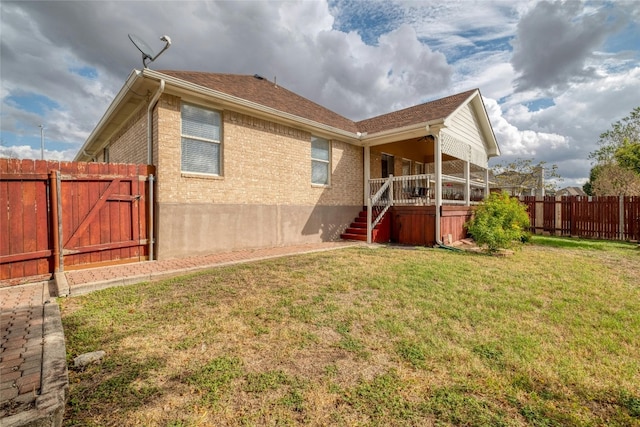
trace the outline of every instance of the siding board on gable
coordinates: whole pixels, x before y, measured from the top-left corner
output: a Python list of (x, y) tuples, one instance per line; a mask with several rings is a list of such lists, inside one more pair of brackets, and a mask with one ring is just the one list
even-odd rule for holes
[(458, 111), (451, 121), (451, 125), (445, 131), (460, 141), (464, 141), (480, 149), (485, 150), (485, 145), (484, 140), (479, 131), (480, 126), (476, 116), (469, 103)]

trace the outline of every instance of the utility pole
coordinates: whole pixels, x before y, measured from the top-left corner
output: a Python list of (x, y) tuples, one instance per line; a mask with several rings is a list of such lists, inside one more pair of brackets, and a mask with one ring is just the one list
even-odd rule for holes
[(39, 125), (39, 126), (41, 130), (41, 160), (44, 160), (44, 125)]

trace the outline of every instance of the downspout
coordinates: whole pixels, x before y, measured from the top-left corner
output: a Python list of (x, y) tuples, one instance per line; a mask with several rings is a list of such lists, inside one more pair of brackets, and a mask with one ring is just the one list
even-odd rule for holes
[(436, 207), (435, 216), (435, 241), (438, 247), (444, 246), (440, 236), (441, 228), (441, 217), (442, 195), (442, 153), (439, 135), (441, 131), (438, 129), (437, 133), (432, 134), (434, 139), (434, 161), (435, 183), (435, 203)]
[(153, 136), (152, 129), (153, 118), (152, 116), (154, 107), (158, 101), (159, 98), (164, 91), (165, 85), (165, 81), (162, 79), (160, 79), (160, 84), (158, 89), (155, 93), (149, 104), (147, 117), (148, 121), (147, 126), (147, 145), (148, 155), (147, 164), (152, 166), (153, 162), (152, 140)]
[[(149, 103), (147, 117), (148, 121), (147, 126), (147, 143), (148, 157), (147, 161), (149, 166), (153, 164), (153, 131), (152, 127), (153, 121), (153, 109), (164, 91), (165, 85), (164, 79), (160, 79), (160, 84), (158, 90), (157, 90)], [(153, 196), (153, 191), (154, 179), (153, 175), (149, 175), (149, 194), (150, 192), (149, 209), (150, 214), (149, 217), (149, 259), (150, 261), (154, 260), (154, 229), (155, 225), (154, 220), (154, 212), (153, 205), (155, 202)]]

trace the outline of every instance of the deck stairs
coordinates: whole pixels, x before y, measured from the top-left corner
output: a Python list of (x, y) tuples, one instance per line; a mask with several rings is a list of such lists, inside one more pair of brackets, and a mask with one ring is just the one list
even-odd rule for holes
[[(367, 241), (367, 213), (366, 209), (359, 213), (359, 214), (341, 236), (341, 239), (346, 240)], [(386, 243), (390, 241), (390, 232), (391, 225), (390, 216), (390, 212), (387, 212), (381, 220), (372, 231), (372, 242), (377, 243)]]

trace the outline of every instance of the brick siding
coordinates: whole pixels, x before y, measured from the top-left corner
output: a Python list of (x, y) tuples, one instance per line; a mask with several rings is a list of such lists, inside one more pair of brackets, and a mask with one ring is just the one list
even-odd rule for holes
[(222, 176), (218, 177), (181, 172), (180, 159), (181, 141), (180, 98), (165, 95), (160, 99), (154, 121), (158, 123), (154, 128), (158, 131), (157, 141), (158, 201), (173, 203), (193, 203), (307, 205), (361, 205), (363, 188), (362, 148), (338, 141), (332, 140), (331, 162), (332, 174), (330, 187), (311, 186), (311, 133), (230, 110), (222, 111), (223, 130), (222, 157)]

